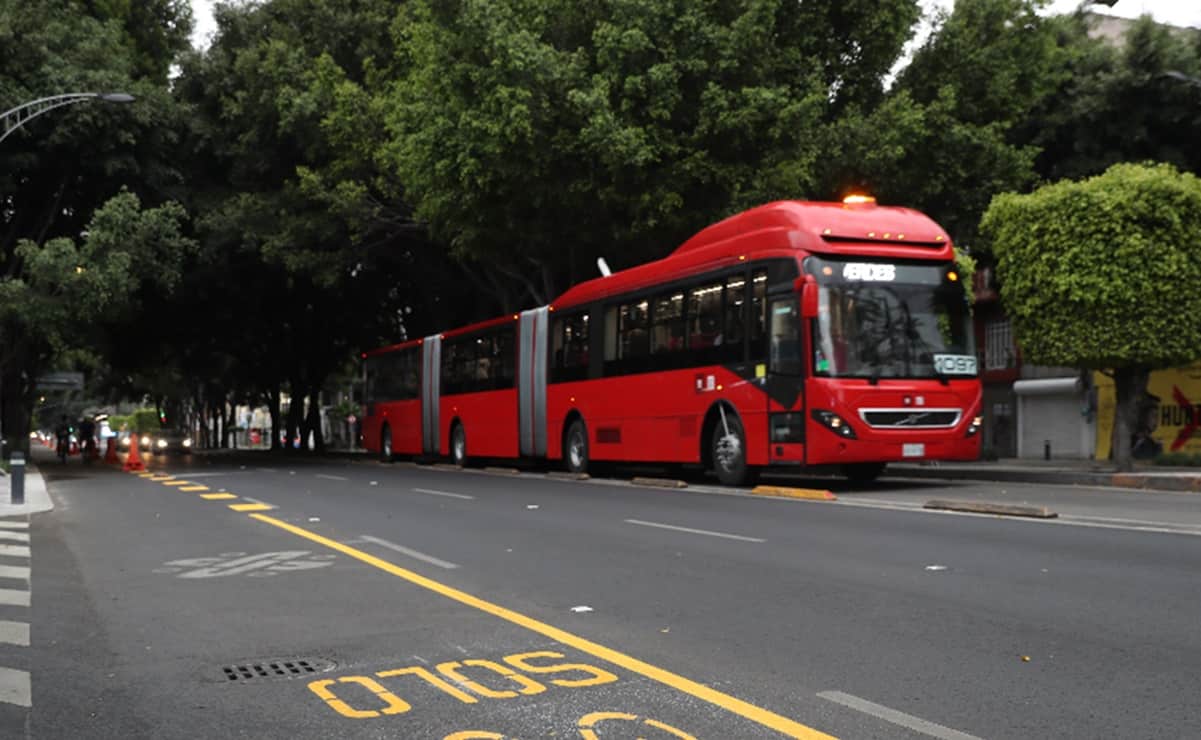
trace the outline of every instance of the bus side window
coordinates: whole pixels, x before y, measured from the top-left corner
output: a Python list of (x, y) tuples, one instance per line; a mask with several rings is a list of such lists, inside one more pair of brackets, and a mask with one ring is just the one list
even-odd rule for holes
[(743, 362), (743, 348), (746, 302), (746, 278), (744, 273), (727, 278), (725, 285), (723, 349), (721, 353), (721, 360), (729, 362)]
[(654, 297), (653, 321), (650, 350), (652, 354), (679, 352), (684, 351), (684, 292), (673, 292)]
[(766, 302), (767, 274), (765, 270), (757, 270), (753, 273), (750, 325), (751, 358), (754, 363), (763, 362), (766, 358), (767, 307)]
[(649, 302), (645, 299), (637, 303), (621, 304), (619, 311), (619, 359), (627, 359), (644, 357), (649, 354), (648, 315)]
[(688, 324), (688, 342), (691, 364), (696, 366), (708, 364), (719, 356), (727, 340), (727, 333), (723, 331), (722, 320), (722, 284), (718, 282), (689, 289), (687, 310)]
[(604, 375), (610, 375), (619, 374), (612, 363), (618, 362), (618, 308), (615, 304), (605, 307), (603, 326), (604, 330)]
[(499, 389), (505, 389), (514, 387), (515, 371), (515, 340), (516, 336), (514, 328), (510, 327), (502, 330), (494, 339), (494, 353), (492, 366), (493, 372), (493, 387)]

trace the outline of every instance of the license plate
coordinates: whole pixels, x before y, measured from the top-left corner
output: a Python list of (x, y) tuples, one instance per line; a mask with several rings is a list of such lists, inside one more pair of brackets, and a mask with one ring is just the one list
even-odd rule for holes
[(902, 445), (902, 456), (907, 458), (912, 457), (924, 457), (925, 453), (925, 447), (924, 443), (907, 443)]

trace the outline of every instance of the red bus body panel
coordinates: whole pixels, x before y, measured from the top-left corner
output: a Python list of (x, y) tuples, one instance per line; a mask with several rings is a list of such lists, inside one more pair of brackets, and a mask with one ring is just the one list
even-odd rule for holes
[[(827, 465), (907, 460), (970, 460), (979, 457), (981, 435), (968, 433), (973, 419), (981, 413), (981, 383), (976, 377), (948, 381), (883, 379), (873, 386), (867, 379), (814, 377), (812, 373), (796, 380), (798, 392), (771, 395), (762, 369), (753, 365), (715, 365), (545, 384), (546, 458), (563, 459), (563, 438), (570, 419), (581, 416), (588, 429), (589, 455), (593, 460), (700, 463), (706, 454), (705, 423), (719, 400), (735, 410), (744, 425), (747, 464)], [(780, 258), (800, 263), (810, 254), (853, 256), (867, 260), (914, 260), (950, 263), (955, 256), (947, 233), (927, 216), (911, 209), (852, 204), (779, 201), (743, 212), (701, 230), (667, 257), (573, 286), (549, 305), (551, 323), (558, 312), (594, 306), (615, 298), (718, 271)], [(469, 456), (487, 458), (519, 457), (519, 391), (510, 389), (439, 396), (437, 450), (448, 455), (450, 429), (456, 421), (465, 427)], [(364, 446), (378, 451), (382, 425), (387, 422), (393, 431), (393, 448), (399, 455), (422, 453), (422, 417), (420, 400), (368, 404), (363, 426)], [(961, 415), (950, 428), (882, 428), (869, 426), (859, 410), (870, 409), (955, 409)], [(804, 416), (804, 441), (771, 443), (769, 417), (771, 412), (793, 412)], [(856, 434), (854, 439), (843, 438), (811, 417), (817, 408), (843, 415)], [(513, 314), (439, 334), (446, 340), (519, 320)], [(417, 340), (365, 353), (365, 359), (422, 344)], [(808, 321), (802, 333), (804, 357), (814, 357)], [(516, 358), (517, 372), (532, 373), (529, 357)], [(915, 442), (925, 446), (919, 458), (911, 451)], [(786, 407), (778, 398), (794, 398)]]
[(515, 389), (506, 389), (449, 395), (441, 398), (441, 423), (439, 446), (441, 454), (448, 455), (450, 451), (449, 431), (456, 421), (462, 424), (465, 432), (467, 454), (472, 457), (489, 458), (517, 458), (519, 453), (517, 431), (517, 393)]

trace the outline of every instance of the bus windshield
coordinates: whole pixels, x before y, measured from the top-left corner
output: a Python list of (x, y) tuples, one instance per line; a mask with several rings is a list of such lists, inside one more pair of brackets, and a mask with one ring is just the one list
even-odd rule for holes
[(867, 378), (876, 381), (882, 378), (922, 378), (973, 377), (977, 373), (973, 331), (965, 291), (953, 264), (913, 264), (862, 262), (810, 258), (806, 266), (819, 282), (819, 312), (814, 324), (814, 373), (819, 376)]

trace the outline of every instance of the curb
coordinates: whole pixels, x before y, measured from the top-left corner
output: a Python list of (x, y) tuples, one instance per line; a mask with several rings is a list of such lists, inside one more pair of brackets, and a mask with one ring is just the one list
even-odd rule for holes
[(973, 513), (1046, 519), (1057, 518), (1058, 514), (1045, 507), (1002, 504), (986, 502), (952, 501), (948, 500), (930, 500), (923, 505), (923, 509), (932, 509)]
[(544, 473), (547, 478), (566, 480), (575, 480), (577, 481), (588, 480), (592, 477), (587, 473), (574, 473), (562, 471), (551, 471)]
[(830, 490), (774, 486), (770, 485), (758, 485), (749, 492), (753, 495), (757, 495), (800, 499), (833, 501), (838, 499)]
[(487, 466), (482, 469), (486, 472), (495, 474), (516, 475), (520, 475), (521, 473), (520, 469), (509, 467)]
[(688, 484), (684, 481), (675, 479), (656, 478), (646, 477), (635, 477), (630, 481), (631, 485), (679, 489), (687, 488)]
[(896, 478), (1034, 483), (1122, 488), (1152, 491), (1164, 491), (1201, 493), (1201, 475), (1189, 476), (1167, 476), (1138, 473), (1062, 472), (1049, 473), (1032, 470), (1026, 471), (1014, 470), (994, 471), (959, 468), (906, 468), (894, 467), (885, 472), (885, 477)]

